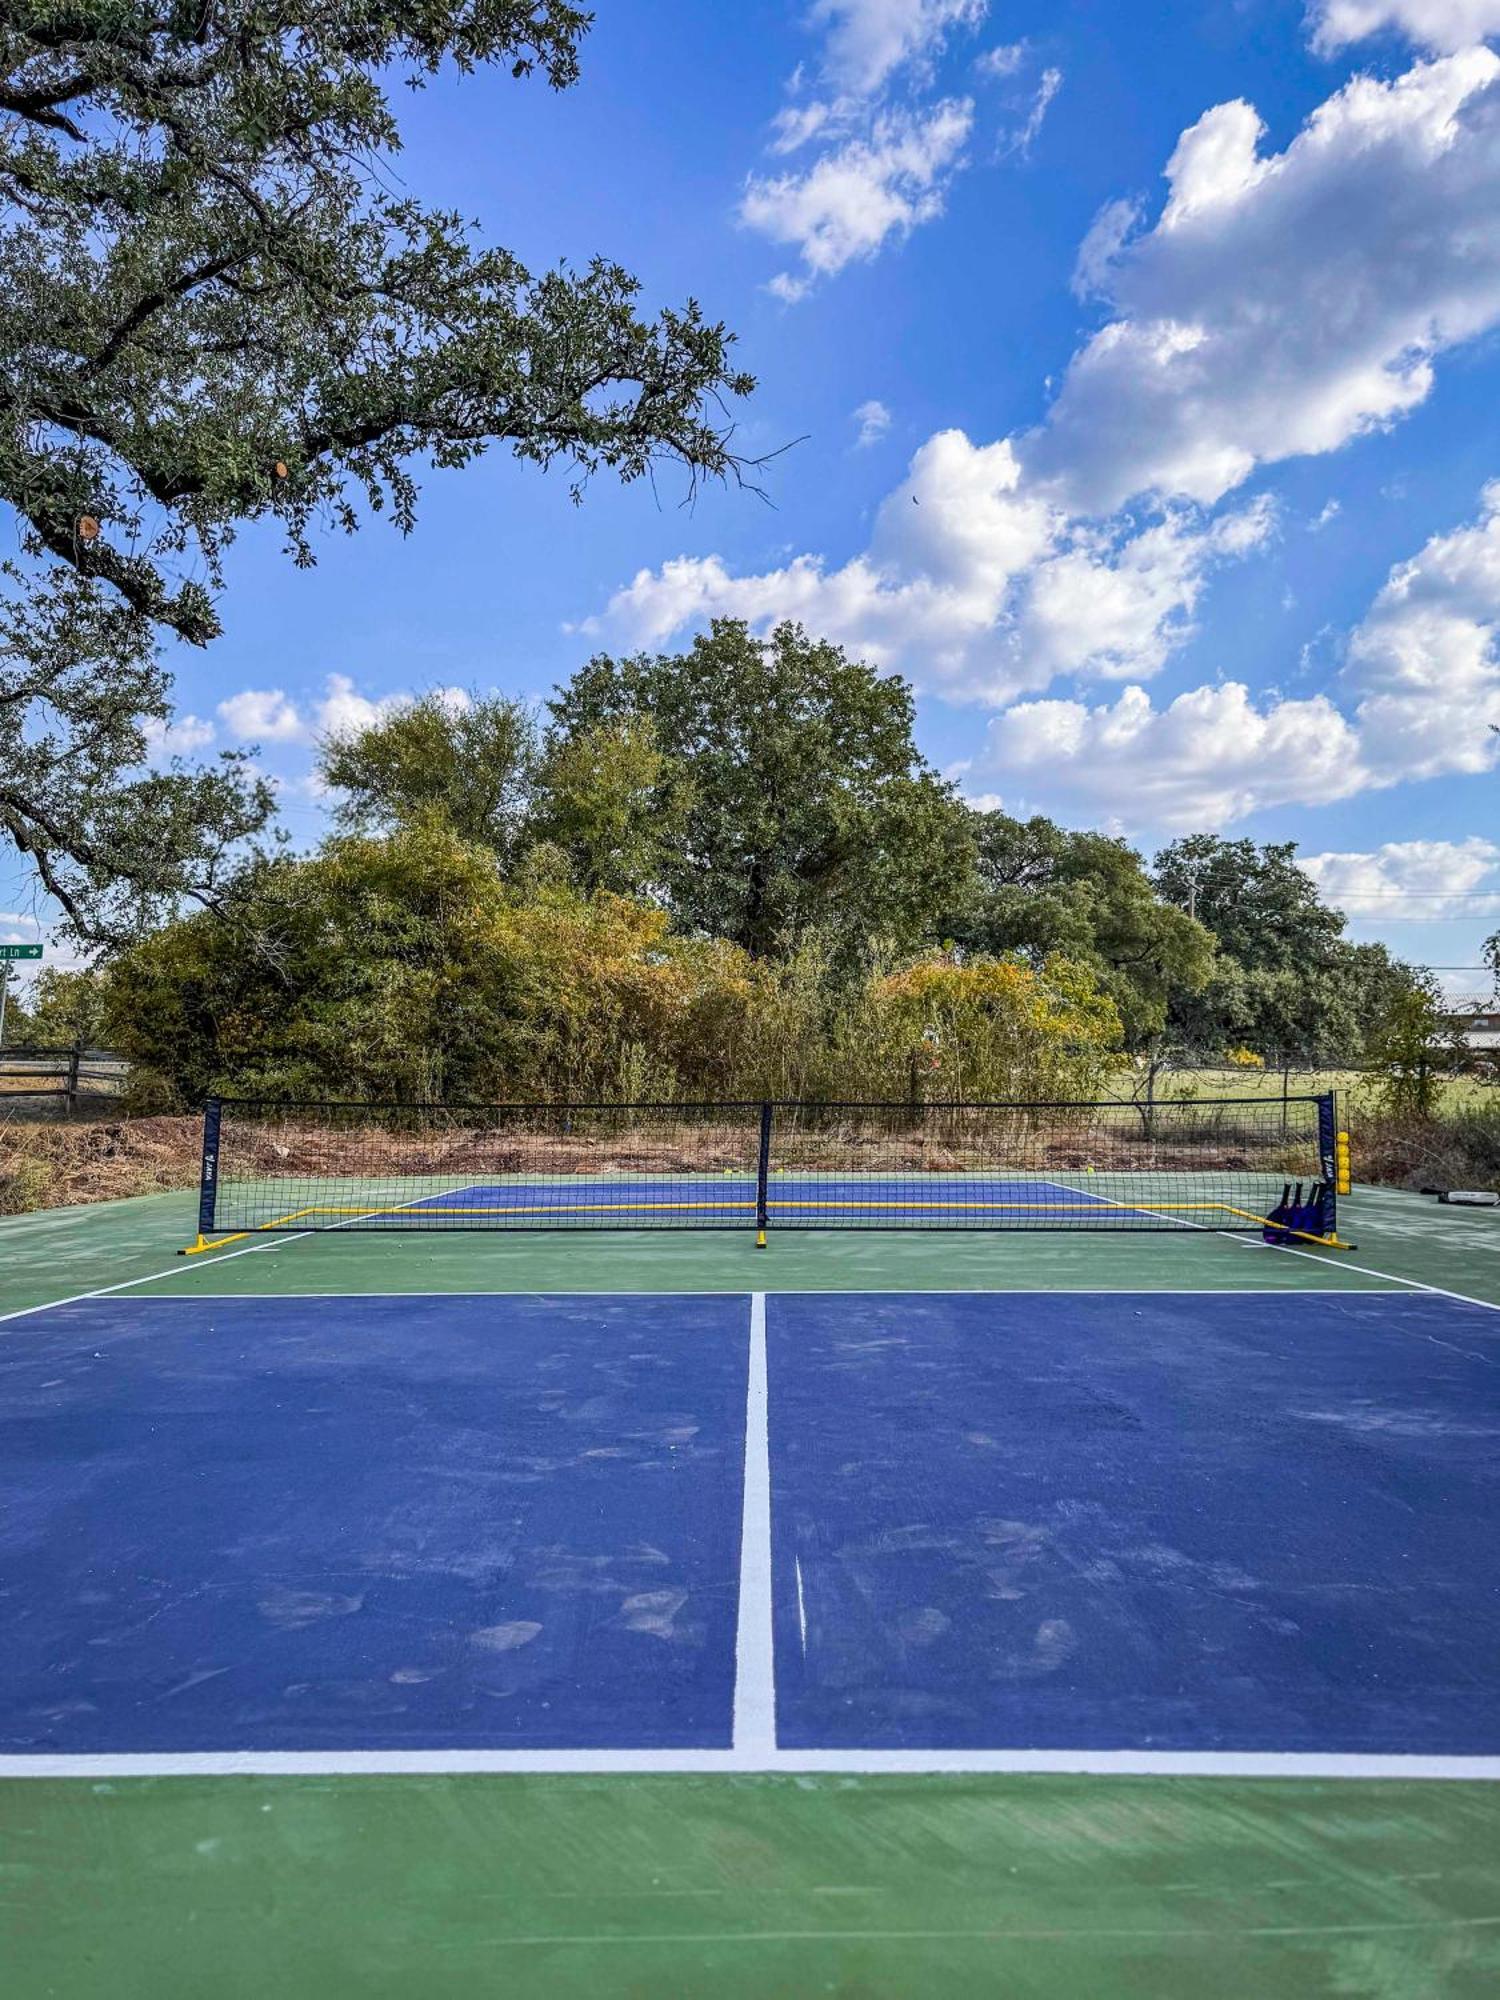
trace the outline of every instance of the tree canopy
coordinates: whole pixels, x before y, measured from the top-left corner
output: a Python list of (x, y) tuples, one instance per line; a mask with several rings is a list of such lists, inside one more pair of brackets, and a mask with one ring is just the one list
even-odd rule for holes
[(956, 942), (989, 953), (1022, 951), (1034, 958), (1060, 952), (1097, 967), (1122, 1016), (1128, 1046), (1139, 1048), (1162, 1030), (1172, 996), (1199, 993), (1210, 976), (1216, 948), (1209, 930), (1158, 896), (1139, 856), (1125, 841), (1090, 832), (1071, 832), (1038, 815), (1022, 823), (997, 810), (976, 814), (976, 891), (949, 923)]
[(773, 962), (720, 939), (681, 936), (661, 906), (557, 881), (507, 884), (492, 857), (431, 817), (380, 835), (340, 834), (309, 858), (267, 857), (249, 863), (237, 885), (234, 923), (200, 913), (169, 923), (111, 962), (96, 984), (112, 1044), (132, 1060), (134, 1102), (154, 1109), (193, 1105), (213, 1091), (308, 1098), (325, 1095), (334, 1076), (341, 1095), (410, 1101), (602, 1098), (905, 1097), (915, 1056), (936, 1029), (940, 1074), (923, 1078), (934, 1093), (1009, 1097), (1090, 1096), (1118, 1062), (1119, 1017), (1088, 969), (1057, 958), (1037, 966), (920, 952), (896, 968), (870, 968), (830, 989), (816, 951)]
[(501, 696), (428, 699), (324, 748), (322, 776), (343, 792), (337, 820), (350, 830), (387, 830), (435, 815), (464, 839), (487, 846), (501, 872), (659, 902), (678, 934), (726, 940), (759, 959), (794, 960), (811, 941), (831, 977), (938, 946), (989, 959), (1018, 956), (1034, 968), (1060, 958), (1089, 969), (1118, 1012), (1127, 1049), (1218, 1059), (1232, 1048), (1301, 1061), (1357, 1057), (1371, 1028), (1411, 986), (1412, 973), (1379, 944), (1354, 944), (1295, 857), (1295, 847), (1195, 836), (1163, 850), (1152, 870), (1123, 839), (966, 806), (916, 751), (910, 690), (789, 624), (762, 640), (737, 621), (722, 621), (682, 653), (590, 660), (556, 696), (545, 733), (525, 709)]
[(914, 702), (909, 687), (785, 622), (761, 640), (741, 621), (720, 619), (683, 654), (593, 659), (549, 703), (557, 753), (602, 727), (647, 722), (664, 763), (653, 797), (681, 828), (660, 862), (666, 894), (683, 927), (730, 940), (758, 957), (784, 950), (810, 931), (821, 930), (856, 952), (877, 939), (905, 948), (929, 938), (936, 915), (960, 902), (974, 862), (968, 810), (914, 746)]
[(730, 360), (731, 336), (692, 302), (645, 317), (634, 277), (609, 260), (534, 274), (506, 249), (479, 244), (458, 216), (395, 192), (380, 166), (401, 144), (387, 86), (494, 63), (562, 90), (574, 82), (589, 15), (559, 0), (427, 0), (373, 9), (357, 0), (240, 0), (189, 8), (17, 0), (0, 28), (0, 490), (23, 529), (19, 553), (0, 567), (0, 822), (81, 938), (121, 938), (184, 891), (214, 899), (226, 852), (267, 824), (272, 801), (239, 763), (135, 777), (170, 710), (170, 677), (157, 648), (163, 635), (200, 646), (217, 635), (224, 552), (242, 522), (278, 521), (294, 561), (311, 563), (315, 523), (353, 530), (366, 510), (412, 527), (420, 464), (460, 468), (497, 442), (532, 464), (635, 479), (662, 461), (682, 465), (691, 479), (739, 473), (725, 406), (753, 385)]
[(481, 699), (441, 697), (434, 693), (357, 730), (333, 736), (320, 747), (319, 776), (340, 795), (334, 809), (334, 823), (345, 831), (388, 830), (430, 816), (438, 816), (464, 841), (489, 848), (504, 864), (516, 858), (524, 840), (535, 777), (537, 750), (535, 721), (525, 705), (500, 695)]
[(1211, 980), (1196, 992), (1178, 991), (1169, 1007), (1169, 1031), (1181, 1048), (1208, 1055), (1238, 1042), (1270, 1058), (1313, 1062), (1362, 1054), (1373, 1028), (1414, 988), (1415, 972), (1378, 943), (1355, 944), (1346, 937), (1342, 913), (1324, 904), (1314, 879), (1295, 863), (1296, 843), (1265, 844), (1198, 834), (1176, 842), (1158, 854), (1153, 878), (1162, 894), (1182, 909), (1192, 908), (1217, 938), (1219, 954)]
[(1248, 971), (1294, 969), (1316, 963), (1341, 938), (1345, 922), (1339, 912), (1323, 905), (1314, 879), (1295, 864), (1295, 842), (1259, 846), (1247, 839), (1229, 841), (1215, 835), (1198, 833), (1164, 847), (1155, 859), (1154, 882), (1162, 896), (1180, 909), (1191, 912), (1214, 933), (1222, 950)]

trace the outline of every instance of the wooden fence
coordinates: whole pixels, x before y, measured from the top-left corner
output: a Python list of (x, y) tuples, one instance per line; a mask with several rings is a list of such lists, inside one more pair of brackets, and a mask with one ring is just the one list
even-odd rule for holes
[(0, 1047), (0, 1109), (30, 1112), (36, 1100), (52, 1109), (73, 1110), (92, 1107), (122, 1094), (129, 1071), (124, 1059), (107, 1052), (79, 1048), (49, 1049), (18, 1045)]

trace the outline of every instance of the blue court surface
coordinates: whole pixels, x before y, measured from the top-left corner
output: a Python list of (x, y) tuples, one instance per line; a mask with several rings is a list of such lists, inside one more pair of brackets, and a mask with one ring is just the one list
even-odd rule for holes
[(96, 1298), (14, 1318), (0, 1337), (0, 1597), (8, 1635), (0, 1730), (4, 1755), (307, 1751), (731, 1751), (754, 1753), (1101, 1749), (1492, 1756), (1500, 1753), (1493, 1683), (1500, 1640), (1500, 1315), (1441, 1296), (1347, 1293), (572, 1295)]
[[(967, 1212), (991, 1218), (1010, 1210), (1020, 1215), (1060, 1210), (1122, 1206), (1118, 1186), (1132, 1177), (1107, 1177), (1113, 1197), (1045, 1178), (933, 1173), (925, 1175), (847, 1177), (776, 1174), (769, 1181), (768, 1211), (773, 1218), (792, 1219), (805, 1214), (821, 1227), (837, 1226), (841, 1214), (897, 1210), (941, 1215)], [(501, 1182), (449, 1188), (378, 1212), (383, 1216), (450, 1211), (518, 1216), (633, 1214), (722, 1211), (736, 1226), (755, 1216), (757, 1183), (752, 1175), (689, 1178), (622, 1175), (580, 1180)], [(1158, 1198), (1148, 1191), (1140, 1197), (1145, 1202)]]

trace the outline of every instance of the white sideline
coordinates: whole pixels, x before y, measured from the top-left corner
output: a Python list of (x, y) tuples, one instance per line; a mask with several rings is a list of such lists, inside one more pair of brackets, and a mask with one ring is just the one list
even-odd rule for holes
[[(189, 1267), (176, 1265), (135, 1278), (0, 1314), (0, 1324), (88, 1300), (107, 1296), (134, 1287), (169, 1278), (187, 1275)], [(278, 1249), (313, 1232), (299, 1232), (293, 1235), (279, 1237), (271, 1242), (252, 1244), (214, 1258), (215, 1263), (235, 1257)]]
[(735, 1754), (754, 1760), (752, 1768), (762, 1768), (762, 1759), (776, 1755), (776, 1727), (772, 1591), (771, 1513), (766, 1342), (766, 1294), (751, 1294), (741, 1546), (732, 1742)]
[[(175, 1264), (165, 1269), (125, 1281), (0, 1314), (0, 1324), (41, 1312), (110, 1295), (127, 1289), (172, 1277), (186, 1276), (190, 1270), (207, 1269), (205, 1265), (186, 1266)], [(278, 1250), (318, 1233), (330, 1234), (349, 1225), (339, 1222), (323, 1232), (307, 1230), (276, 1235), (271, 1241), (248, 1244), (242, 1248), (218, 1253), (208, 1252), (214, 1265), (244, 1255)], [(259, 1295), (190, 1293), (164, 1296), (178, 1298), (259, 1296)], [(273, 1296), (350, 1296), (343, 1294), (277, 1294)], [(398, 1206), (403, 1209), (415, 1206), (416, 1201), (426, 1199), (425, 1194)], [(460, 1190), (452, 1188), (440, 1191), (444, 1195)]]
[(371, 1750), (0, 1755), (0, 1779), (92, 1779), (261, 1776), (500, 1775), (731, 1774), (958, 1775), (1083, 1775), (1103, 1777), (1139, 1777), (1500, 1782), (1500, 1757), (1307, 1752), (1075, 1750), (805, 1750), (737, 1747), (725, 1750)]
[[(1481, 1307), (1493, 1311), (1500, 1312), (1500, 1305), (1493, 1301), (1480, 1299), (1443, 1287), (1339, 1260), (1338, 1269), (1371, 1276), (1444, 1298)], [(1320, 1261), (1316, 1253), (1298, 1249), (1292, 1246), (1248, 1245), (1243, 1247), (1271, 1249)]]
[[(1350, 1263), (1339, 1257), (1336, 1266), (1338, 1270), (1356, 1273), (1494, 1311), (1500, 1311), (1500, 1306), (1493, 1301), (1477, 1299), (1462, 1293), (1370, 1267)], [(1246, 1237), (1243, 1233), (1221, 1230), (1189, 1220), (1184, 1223), (1185, 1227), (1233, 1241), (1241, 1248), (1256, 1251), (1273, 1251), (1324, 1262), (1328, 1255), (1289, 1245), (1274, 1245)], [(1090, 1192), (1092, 1199), (1133, 1212), (1130, 1205), (1084, 1190), (1068, 1189), (1064, 1183), (1050, 1183), (1069, 1192)]]

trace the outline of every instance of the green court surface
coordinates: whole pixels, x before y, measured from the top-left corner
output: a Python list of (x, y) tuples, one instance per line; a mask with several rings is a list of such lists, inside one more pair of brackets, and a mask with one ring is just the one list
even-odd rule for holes
[[(0, 1963), (6, 2000), (178, 2000), (334, 1996), (802, 1995), (1372, 1996), (1490, 1995), (1500, 1990), (1500, 1783), (1463, 1780), (856, 1771), (270, 1774), (12, 1777), (0, 1782)], [(169, 1195), (0, 1221), (0, 1318), (118, 1286), (122, 1296), (280, 1298), (304, 1322), (325, 1298), (392, 1294), (944, 1292), (1441, 1292), (1500, 1307), (1500, 1214), (1451, 1210), (1411, 1195), (1359, 1189), (1340, 1218), (1350, 1253), (1273, 1251), (1252, 1241), (1203, 1235), (786, 1235), (758, 1253), (751, 1235), (279, 1236), (188, 1261), (173, 1254), (194, 1235), (192, 1198)]]

